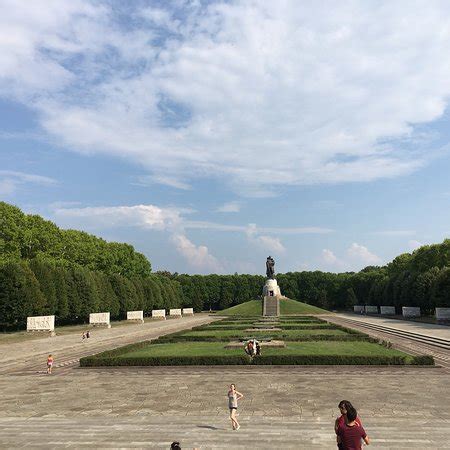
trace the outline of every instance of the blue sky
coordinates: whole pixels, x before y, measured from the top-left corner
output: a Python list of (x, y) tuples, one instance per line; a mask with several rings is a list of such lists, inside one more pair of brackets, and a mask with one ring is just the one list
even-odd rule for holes
[(32, 2), (0, 1), (0, 198), (30, 213), (38, 213), (64, 227), (82, 229), (110, 240), (129, 242), (150, 259), (154, 268), (189, 273), (264, 273), (264, 260), (270, 253), (277, 261), (276, 271), (316, 270), (345, 271), (388, 262), (399, 254), (450, 236), (450, 173), (448, 100), (450, 93), (450, 5), (438, 1), (416, 2), (413, 9), (408, 2), (306, 2), (258, 2), (143, 1), (131, 3), (45, 0)]

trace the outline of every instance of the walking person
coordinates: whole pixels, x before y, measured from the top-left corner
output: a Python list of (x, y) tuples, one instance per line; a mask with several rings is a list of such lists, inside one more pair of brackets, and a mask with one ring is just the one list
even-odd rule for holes
[(89, 339), (90, 337), (90, 333), (89, 329), (86, 333), (86, 338)]
[(344, 450), (362, 450), (362, 441), (364, 441), (366, 445), (370, 445), (370, 440), (365, 431), (362, 425), (359, 425), (356, 420), (357, 418), (357, 412), (355, 408), (349, 407), (346, 414), (346, 420), (344, 425), (339, 425), (337, 432), (337, 435), (340, 441), (341, 447), (338, 447)]
[[(339, 450), (343, 450), (342, 444), (338, 435), (337, 434), (339, 427), (345, 425), (345, 424), (347, 420), (347, 410), (351, 408), (355, 409), (354, 408), (349, 400), (341, 400), (338, 405), (341, 415), (336, 419), (335, 424), (335, 430), (337, 437), (337, 445)], [(356, 422), (358, 426), (363, 426), (359, 417), (357, 417)]]
[(228, 393), (228, 404), (230, 413), (230, 417), (233, 431), (234, 430), (239, 430), (240, 426), (236, 418), (236, 417), (238, 402), (242, 397), (243, 399), (243, 394), (242, 394), (236, 390), (236, 388), (235, 384), (231, 384)]
[(47, 374), (51, 374), (52, 372), (52, 368), (54, 361), (54, 360), (51, 354), (49, 354), (47, 360)]
[(84, 331), (82, 334), (82, 340), (85, 340), (86, 337), (86, 333)]

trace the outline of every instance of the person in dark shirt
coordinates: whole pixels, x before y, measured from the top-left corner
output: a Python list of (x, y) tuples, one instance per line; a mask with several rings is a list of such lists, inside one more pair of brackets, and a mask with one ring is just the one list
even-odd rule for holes
[[(353, 408), (353, 406), (350, 401), (346, 400), (341, 400), (338, 405), (338, 407), (342, 415), (338, 417), (335, 422), (335, 432), (337, 436), (337, 431), (339, 427), (339, 426), (343, 426), (346, 422), (346, 418), (347, 410), (351, 408)], [(339, 450), (343, 450), (343, 447), (340, 441), (340, 439), (338, 435), (337, 437), (337, 445)], [(355, 421), (358, 426), (362, 426), (361, 420), (358, 416)]]
[(344, 424), (340, 425), (337, 431), (343, 450), (362, 450), (362, 439), (366, 445), (370, 445), (370, 440), (365, 431), (363, 427), (356, 422), (357, 416), (357, 412), (355, 408), (352, 407), (347, 409), (346, 420)]

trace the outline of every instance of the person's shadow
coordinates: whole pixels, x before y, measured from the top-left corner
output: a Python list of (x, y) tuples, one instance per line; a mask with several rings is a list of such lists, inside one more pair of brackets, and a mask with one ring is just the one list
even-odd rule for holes
[(220, 428), (214, 426), (206, 425), (197, 425), (198, 428), (203, 428), (213, 430), (219, 430)]

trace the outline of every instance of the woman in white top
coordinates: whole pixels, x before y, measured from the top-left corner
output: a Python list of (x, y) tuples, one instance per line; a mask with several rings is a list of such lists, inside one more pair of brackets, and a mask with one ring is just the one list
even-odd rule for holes
[(235, 384), (231, 384), (230, 386), (230, 390), (228, 392), (228, 404), (230, 412), (230, 416), (232, 427), (233, 430), (237, 430), (241, 427), (236, 419), (237, 405), (238, 400), (240, 400), (243, 396), (243, 394), (242, 394), (236, 390)]

